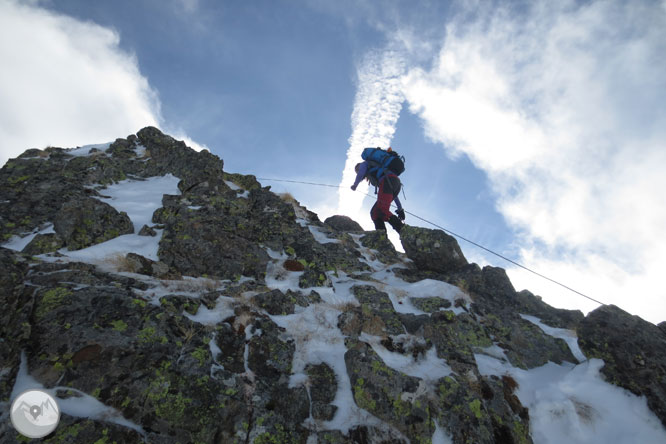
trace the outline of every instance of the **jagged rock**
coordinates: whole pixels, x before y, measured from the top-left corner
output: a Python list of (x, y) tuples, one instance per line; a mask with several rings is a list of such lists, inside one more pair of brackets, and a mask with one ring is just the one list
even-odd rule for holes
[(51, 233), (47, 234), (37, 234), (24, 248), (21, 252), (30, 255), (38, 255), (56, 251), (64, 246), (64, 242), (56, 233)]
[(14, 235), (19, 235), (33, 231), (45, 224), (53, 221), (54, 215), (66, 201), (85, 198), (91, 191), (83, 188), (81, 179), (76, 176), (66, 177), (67, 172), (63, 170), (65, 166), (65, 160), (47, 160), (43, 158), (10, 159), (0, 170), (0, 228), (1, 240), (5, 240)]
[(402, 433), (412, 442), (421, 442), (432, 437), (435, 428), (433, 420), (429, 412), (427, 396), (420, 389), (424, 383), (418, 378), (406, 375), (388, 367), (384, 363), (371, 347), (366, 343), (349, 339), (346, 343), (348, 350), (345, 354), (345, 362), (350, 379), (355, 403), (361, 408), (366, 410), (393, 426)]
[(401, 322), (400, 318), (394, 310), (391, 302), (387, 294), (378, 290), (371, 286), (354, 286), (351, 290), (360, 303), (360, 307), (355, 307), (341, 314), (338, 320), (338, 325), (344, 334), (356, 338), (363, 332), (376, 336), (397, 335), (404, 333), (404, 328)]
[(452, 304), (449, 300), (436, 297), (432, 297), (430, 298), (410, 298), (410, 302), (417, 308), (422, 311), (429, 313), (433, 313), (442, 309), (446, 309), (451, 308)]
[(327, 364), (322, 363), (317, 365), (310, 365), (306, 366), (305, 371), (310, 380), (310, 396), (312, 404), (312, 415), (314, 419), (328, 421), (332, 420), (338, 408), (330, 403), (334, 401), (338, 385), (335, 373)]
[(245, 175), (234, 173), (228, 173), (224, 172), (224, 179), (233, 183), (245, 190), (250, 191), (256, 189), (260, 189), (261, 185), (256, 179), (255, 175)]
[(204, 209), (197, 211), (189, 210), (182, 204), (172, 204), (165, 196), (164, 207), (153, 218), (153, 222), (164, 223), (165, 229), (159, 247), (158, 255), (161, 261), (185, 275), (194, 276), (204, 276), (221, 279), (237, 279), (243, 276), (263, 277), (269, 257), (264, 249), (242, 236), (243, 233), (234, 229), (235, 220), (226, 217), (221, 213), (214, 213)]
[(584, 318), (584, 314), (579, 310), (571, 310), (555, 308), (548, 305), (539, 298), (527, 290), (522, 290), (516, 294), (516, 308), (520, 313), (532, 315), (540, 318), (542, 322), (553, 327), (571, 329), (575, 330), (577, 326)]
[(455, 443), (471, 442), (488, 444), (505, 443), (533, 443), (529, 434), (529, 417), (526, 410), (512, 393), (517, 384), (510, 378), (504, 378), (476, 376), (466, 376), (452, 375), (440, 379), (437, 384), (439, 393), (437, 404), (434, 410), (438, 412), (438, 420), (442, 423), (447, 423)]
[[(136, 281), (95, 271), (93, 276), (90, 266), (74, 267), (70, 264), (45, 264), (33, 272), (44, 286), (35, 293), (35, 303), (29, 323), (31, 347), (26, 350), (29, 373), (48, 386), (75, 386), (77, 390), (93, 395), (106, 405), (115, 408), (127, 419), (141, 424), (151, 442), (180, 442), (211, 441), (216, 435), (231, 440), (242, 428), (242, 421), (249, 422), (251, 415), (237, 385), (228, 386), (210, 377), (212, 358), (208, 344), (212, 334), (180, 314), (149, 304), (134, 295), (133, 289), (146, 289)], [(113, 432), (113, 437), (127, 435), (128, 442), (138, 442), (129, 430), (125, 428)], [(80, 286), (76, 283), (96, 281), (124, 283), (119, 285)], [(102, 437), (102, 430), (109, 425), (96, 421), (90, 433)]]
[(252, 302), (272, 315), (280, 315), (293, 314), (295, 306), (307, 307), (310, 303), (307, 297), (301, 293), (288, 290), (286, 294), (279, 290), (272, 290), (272, 291), (254, 296)]
[(335, 215), (325, 219), (324, 223), (328, 225), (334, 229), (338, 231), (345, 232), (362, 232), (363, 228), (356, 222), (348, 216), (339, 215)]
[(149, 227), (148, 225), (144, 225), (138, 233), (138, 235), (143, 236), (147, 236), (154, 237), (158, 234), (157, 233), (153, 227)]
[[(664, 323), (659, 328), (613, 312), (594, 312), (584, 321), (581, 312), (554, 309), (527, 291), (517, 293), (503, 269), (467, 264), (455, 240), (442, 232), (405, 226), (401, 238), (410, 261), (395, 250), (383, 232), (348, 233), (361, 227), (341, 216), (324, 222), (289, 196), (277, 196), (251, 176), (224, 173), (222, 160), (207, 152), (199, 152), (151, 127), (84, 155), (59, 148), (31, 150), (7, 163), (0, 171), (0, 235), (3, 239), (45, 230), (58, 219), (56, 234), (37, 235), (22, 255), (0, 248), (0, 387), (0, 408), (5, 408), (17, 376), (23, 350), (30, 375), (65, 399), (87, 393), (143, 429), (145, 436), (123, 426), (65, 415), (51, 441), (172, 443), (177, 442), (276, 442), (387, 443), (430, 442), (436, 424), (458, 443), (531, 443), (529, 413), (517, 397), (517, 384), (512, 378), (480, 375), (478, 356), (503, 354), (512, 366), (528, 369), (552, 362), (576, 362), (566, 344), (519, 316), (528, 313), (553, 326), (578, 329), (585, 352), (607, 359), (607, 378), (648, 397), (649, 407), (663, 415), (663, 358)], [(78, 225), (65, 212), (70, 205), (72, 215), (101, 200), (106, 185), (130, 178), (135, 181), (167, 174), (178, 176), (180, 195), (165, 195), (150, 227), (145, 225), (139, 234), (160, 236), (158, 262), (134, 253), (100, 266), (75, 262), (62, 256), (45, 263), (29, 255), (86, 244), (61, 235)], [(322, 429), (341, 414), (337, 390), (350, 384), (354, 403), (374, 415), (371, 423), (354, 425), (346, 432)], [(412, 284), (430, 278), (458, 286), (467, 296), (452, 303), (436, 294), (440, 287), (425, 282), (428, 294), (417, 295), (385, 273)], [(436, 380), (404, 375), (436, 357), (454, 371), (448, 376)], [(343, 347), (335, 321), (344, 338), (346, 373), (320, 355)], [(0, 419), (0, 442), (14, 442), (17, 436), (6, 415)], [(115, 226), (101, 215), (98, 223), (80, 225)], [(298, 318), (319, 324), (291, 327)], [(379, 346), (396, 359), (381, 360)], [(137, 274), (104, 272), (110, 266)], [(428, 314), (408, 313), (412, 304)], [(181, 275), (212, 278), (192, 280)]]
[(452, 311), (439, 311), (432, 314), (429, 321), (424, 326), (423, 337), (435, 344), (438, 356), (446, 360), (454, 371), (463, 374), (476, 368), (476, 362), (473, 354), (475, 349), (485, 348), (494, 345), (488, 334), (469, 314), (464, 313), (457, 315)]
[(588, 358), (598, 358), (603, 360), (605, 364), (601, 371), (605, 375), (607, 380), (628, 390), (639, 396), (646, 396), (649, 407), (666, 427), (666, 338), (659, 327), (630, 314), (613, 305), (604, 305), (589, 313), (579, 325), (577, 331), (581, 348)]
[(179, 273), (174, 270), (170, 269), (168, 265), (160, 261), (153, 261), (140, 255), (133, 253), (128, 253), (125, 258), (126, 264), (130, 271), (134, 273), (143, 274), (156, 277), (162, 279), (178, 279), (181, 277)]
[(65, 203), (55, 216), (54, 223), (54, 230), (65, 243), (69, 250), (77, 250), (101, 243), (124, 234), (133, 234), (133, 224), (125, 212), (119, 212), (106, 203), (92, 198), (80, 200), (75, 200)]
[(543, 334), (542, 329), (528, 321), (523, 319), (518, 316), (500, 312), (501, 318), (493, 314), (487, 314), (480, 322), (486, 332), (494, 337), (499, 346), (504, 349), (505, 354), (514, 367), (529, 369), (544, 365), (550, 361), (560, 364), (565, 361), (573, 363), (579, 363), (573, 355), (569, 347), (564, 340)]
[(0, 360), (0, 399), (7, 399), (11, 392), (14, 378), (18, 369), (19, 356), (22, 349), (26, 347), (31, 335), (31, 326), (29, 318), (33, 303), (31, 292), (27, 290), (24, 283), (25, 277), (28, 272), (28, 265), (24, 259), (10, 250), (0, 247), (0, 290), (0, 303), (3, 308), (0, 312)]
[(407, 256), (414, 261), (417, 267), (426, 270), (445, 273), (455, 271), (468, 264), (456, 240), (451, 236), (440, 230), (435, 230), (405, 225), (401, 231), (400, 236), (401, 242)]
[(377, 251), (377, 259), (386, 264), (394, 263), (400, 260), (400, 257), (390, 240), (389, 240), (385, 230), (376, 230), (369, 233), (360, 238), (361, 244), (365, 247)]

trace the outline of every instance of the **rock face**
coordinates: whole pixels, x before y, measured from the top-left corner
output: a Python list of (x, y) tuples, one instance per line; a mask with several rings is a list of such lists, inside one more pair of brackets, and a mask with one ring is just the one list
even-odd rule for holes
[[(21, 252), (0, 248), (0, 411), (8, 411), (13, 391), (30, 377), (69, 403), (98, 406), (87, 418), (70, 409), (46, 442), (387, 443), (428, 443), (440, 432), (456, 443), (532, 443), (530, 412), (518, 397), (516, 381), (509, 376), (481, 371), (479, 360), (494, 358), (507, 367), (528, 370), (550, 363), (578, 363), (567, 344), (528, 320), (530, 315), (553, 327), (576, 330), (587, 356), (604, 359), (607, 380), (647, 398), (651, 409), (664, 421), (664, 330), (612, 307), (603, 307), (585, 318), (581, 312), (554, 309), (527, 291), (516, 292), (503, 269), (467, 263), (455, 239), (440, 231), (404, 226), (401, 239), (406, 254), (398, 253), (383, 232), (365, 232), (349, 218), (338, 215), (323, 222), (293, 199), (277, 196), (251, 176), (223, 172), (223, 161), (208, 152), (197, 152), (152, 127), (102, 148), (29, 150), (0, 169), (0, 234), (5, 241), (18, 236), (34, 236)], [(149, 225), (134, 226), (128, 216), (102, 201), (106, 185), (130, 179), (139, 187), (143, 179), (168, 174), (178, 177), (179, 195), (165, 194)], [(134, 241), (153, 245), (154, 253), (126, 250), (109, 262), (84, 263), (72, 258), (76, 250), (113, 244), (122, 233), (135, 233)], [(19, 439), (6, 414), (0, 417), (0, 442), (14, 442)]]
[(363, 228), (356, 222), (352, 219), (346, 216), (339, 215), (335, 215), (328, 218), (323, 222), (330, 226), (334, 229), (338, 231), (347, 232), (362, 232)]
[(666, 354), (666, 336), (660, 328), (635, 316), (628, 314), (614, 305), (600, 307), (589, 314), (579, 325), (577, 330), (581, 349), (590, 357), (602, 359), (605, 364), (601, 371), (610, 381), (640, 396), (646, 396), (650, 408), (666, 427)]
[(59, 238), (63, 240), (69, 250), (78, 250), (110, 240), (124, 234), (131, 234), (134, 230), (132, 223), (125, 212), (118, 212), (108, 204), (93, 198), (69, 201), (62, 206), (55, 216), (54, 221), (54, 229)]
[(456, 240), (442, 231), (416, 227), (406, 226), (401, 231), (401, 241), (406, 253), (415, 263), (420, 269), (429, 271), (440, 272), (446, 272), (462, 268), (467, 265), (467, 261), (464, 257), (462, 252)]

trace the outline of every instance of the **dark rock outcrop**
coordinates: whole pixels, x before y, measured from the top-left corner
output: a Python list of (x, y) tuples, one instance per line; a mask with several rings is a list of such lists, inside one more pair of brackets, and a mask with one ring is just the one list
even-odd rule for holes
[(615, 306), (601, 306), (589, 314), (579, 325), (577, 331), (581, 349), (588, 357), (602, 359), (605, 364), (601, 371), (609, 381), (630, 391), (637, 395), (646, 397), (650, 408), (666, 427), (666, 337), (660, 328), (636, 316), (635, 317)]
[(81, 200), (69, 201), (56, 213), (53, 221), (56, 234), (62, 239), (69, 250), (77, 250), (101, 243), (124, 234), (130, 234), (134, 232), (133, 224), (125, 212), (119, 212), (107, 203), (93, 198), (88, 198)]
[[(517, 383), (511, 377), (480, 374), (480, 355), (505, 356), (504, 365), (530, 370), (550, 362), (577, 362), (565, 342), (550, 335), (519, 315), (534, 315), (550, 326), (577, 330), (586, 355), (604, 359), (606, 379), (647, 398), (650, 408), (664, 421), (666, 335), (663, 324), (655, 326), (612, 307), (601, 307), (586, 318), (578, 311), (554, 309), (528, 291), (517, 292), (503, 269), (468, 264), (456, 240), (442, 231), (405, 226), (400, 236), (406, 255), (397, 251), (382, 231), (365, 232), (351, 219), (337, 215), (324, 222), (289, 196), (277, 196), (251, 176), (224, 172), (222, 160), (208, 152), (197, 152), (151, 126), (103, 148), (84, 153), (56, 148), (28, 151), (0, 169), (0, 237), (40, 233), (20, 253), (0, 248), (0, 408), (7, 405), (23, 359), (29, 374), (46, 387), (59, 387), (58, 398), (92, 396), (133, 427), (64, 414), (52, 442), (204, 442), (303, 443), (315, 441), (334, 443), (388, 443), (429, 442), (438, 426), (457, 443), (531, 443), (529, 410), (517, 399)], [(151, 222), (137, 233), (159, 241), (158, 259), (124, 251), (115, 262), (96, 265), (75, 262), (60, 248), (84, 248), (136, 230), (127, 217), (102, 201), (105, 185), (128, 179), (137, 181), (168, 174), (178, 177), (180, 195), (165, 195)], [(325, 429), (341, 415), (339, 392), (344, 388), (347, 409), (373, 420), (342, 430)], [(0, 418), (0, 442), (14, 442), (18, 437), (6, 416)], [(438, 377), (413, 370), (423, 364), (440, 366)]]
[(422, 270), (446, 273), (457, 270), (467, 265), (467, 261), (464, 256), (455, 238), (440, 230), (433, 230), (424, 228), (405, 225), (401, 231), (400, 236), (401, 242), (408, 257), (413, 260), (417, 267)]
[(330, 226), (334, 229), (338, 231), (345, 232), (362, 232), (363, 228), (356, 222), (352, 219), (347, 216), (339, 215), (335, 215), (325, 219), (324, 223)]

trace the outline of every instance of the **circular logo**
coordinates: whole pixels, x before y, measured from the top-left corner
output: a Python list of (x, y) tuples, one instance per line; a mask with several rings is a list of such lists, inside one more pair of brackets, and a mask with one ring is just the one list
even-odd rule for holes
[(10, 414), (12, 423), (15, 429), (23, 435), (29, 438), (41, 438), (52, 432), (58, 425), (60, 418), (60, 410), (56, 401), (50, 394), (44, 391), (36, 389), (31, 389), (22, 393), (13, 401)]

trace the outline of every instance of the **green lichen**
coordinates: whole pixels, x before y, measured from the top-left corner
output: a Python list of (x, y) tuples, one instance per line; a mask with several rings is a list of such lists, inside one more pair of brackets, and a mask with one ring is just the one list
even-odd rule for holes
[(47, 440), (47, 442), (54, 443), (77, 442), (76, 438), (77, 438), (80, 432), (81, 428), (81, 423), (75, 423), (70, 426), (66, 427), (58, 427), (56, 430), (56, 434), (51, 438)]
[(59, 287), (54, 289), (49, 290), (43, 294), (42, 298), (39, 304), (35, 314), (37, 318), (42, 318), (49, 312), (54, 309), (58, 307), (63, 303), (66, 298), (72, 294), (70, 290), (66, 288)]
[(354, 398), (357, 405), (361, 408), (372, 412), (376, 410), (376, 401), (372, 398), (371, 394), (364, 389), (365, 382), (363, 378), (358, 378), (356, 383), (354, 387)]
[(285, 430), (281, 424), (276, 424), (274, 433), (267, 432), (260, 435), (254, 440), (254, 444), (287, 444), (300, 442), (297, 438), (292, 436), (292, 434)]
[(155, 327), (149, 326), (139, 331), (138, 336), (140, 343), (156, 343), (158, 342), (164, 344), (168, 342), (168, 340), (165, 336), (161, 336), (157, 335)]
[(155, 412), (157, 416), (171, 422), (179, 422), (183, 420), (187, 407), (194, 401), (190, 398), (186, 397), (179, 391), (179, 387), (173, 383), (169, 370), (171, 366), (171, 362), (164, 362), (156, 372), (156, 376), (151, 382), (148, 388), (144, 391), (144, 395), (152, 404), (155, 408)]
[(25, 176), (14, 177), (10, 177), (7, 181), (9, 184), (13, 186), (26, 181), (31, 177), (28, 175), (23, 175)]
[(209, 352), (206, 348), (202, 347), (197, 347), (192, 353), (191, 351), (191, 356), (195, 358), (198, 362), (199, 366), (203, 367), (205, 364), (207, 360)]
[(102, 433), (103, 436), (99, 439), (92, 444), (108, 444), (109, 440), (108, 435), (108, 429), (104, 429)]
[(529, 435), (529, 432), (527, 428), (524, 424), (517, 420), (514, 420), (513, 427), (514, 435), (517, 439), (517, 444), (526, 444), (531, 442)]
[(113, 330), (120, 332), (124, 332), (128, 327), (127, 323), (126, 323), (122, 320), (115, 320), (117, 321), (112, 321), (111, 324), (113, 328)]
[(145, 308), (147, 304), (146, 301), (140, 300), (142, 299), (136, 299), (136, 298), (132, 300), (132, 303), (142, 308)]
[(481, 419), (482, 417), (481, 407), (481, 403), (479, 399), (475, 399), (468, 404), (470, 409), (477, 419)]

